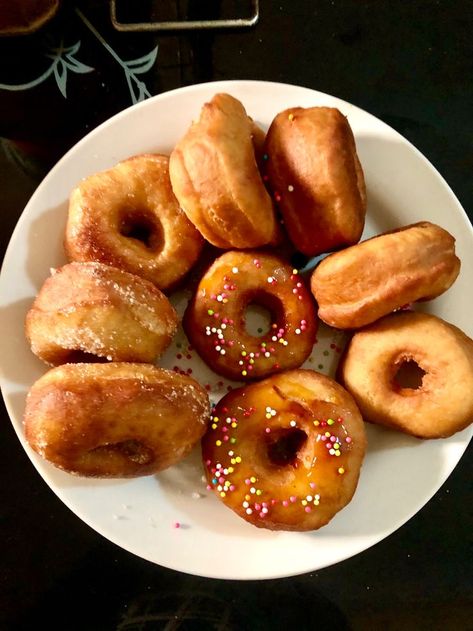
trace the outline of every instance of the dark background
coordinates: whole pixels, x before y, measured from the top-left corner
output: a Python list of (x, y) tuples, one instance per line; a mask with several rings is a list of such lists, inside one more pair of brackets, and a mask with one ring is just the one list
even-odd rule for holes
[[(119, 33), (111, 25), (106, 1), (68, 2), (53, 21), (35, 35), (0, 40), (0, 84), (27, 83), (45, 71), (44, 52), (63, 38), (65, 47), (82, 41), (75, 58), (95, 69), (93, 73), (68, 75), (66, 100), (60, 93), (53, 76), (36, 88), (16, 92), (0, 89), (0, 134), (1, 246), (4, 251), (20, 213), (48, 168), (78, 139), (103, 120), (132, 103), (122, 69), (75, 12), (77, 6), (123, 60), (145, 56), (159, 43), (158, 61), (142, 78), (151, 94), (197, 82), (225, 79), (271, 80), (303, 85), (340, 97), (373, 113), (403, 134), (439, 169), (472, 219), (473, 203), (473, 4), (469, 1), (417, 1), (297, 0), (262, 1), (259, 25), (249, 30), (189, 33), (185, 34)], [(313, 574), (273, 581), (237, 583), (191, 577), (155, 566), (118, 548), (87, 527), (58, 500), (35, 471), (18, 442), (2, 404), (0, 451), (1, 508), (0, 513), (0, 630), (40, 628), (72, 630), (237, 629), (473, 629), (473, 615), (471, 447), (439, 493), (411, 521), (386, 540), (354, 558)], [(163, 17), (197, 16), (196, 5), (208, 15), (249, 13), (249, 2), (192, 2), (184, 3), (166, 2)], [(143, 17), (126, 9), (124, 0), (117, 0), (121, 19)], [(143, 11), (152, 16), (151, 2), (145, 2)]]

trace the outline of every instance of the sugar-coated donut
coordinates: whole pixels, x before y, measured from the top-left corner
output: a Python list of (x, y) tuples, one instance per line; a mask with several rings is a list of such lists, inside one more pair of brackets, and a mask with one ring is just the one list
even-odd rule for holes
[(411, 302), (435, 298), (447, 290), (457, 278), (460, 268), (460, 261), (455, 254), (455, 239), (445, 230), (434, 224), (424, 221), (380, 235), (329, 256), (320, 263), (313, 273), (311, 280), (311, 289), (318, 303), (318, 316), (330, 326), (342, 329), (358, 328), (368, 324)]
[(206, 430), (209, 417), (209, 401), (206, 391), (192, 378), (147, 364), (112, 363), (108, 364), (67, 364), (50, 370), (35, 383), (28, 394), (24, 419), (25, 436), (30, 446), (44, 458), (60, 469), (82, 476), (109, 477), (132, 477), (151, 474), (173, 465), (187, 455)]
[(211, 101), (203, 106), (199, 120), (193, 123), (185, 135), (177, 144), (170, 157), (170, 174), (173, 190), (181, 206), (191, 221), (210, 243), (222, 249), (259, 247), (278, 239), (279, 231), (271, 199), (264, 185), (258, 169), (255, 154), (261, 144), (261, 132), (249, 118), (243, 106), (238, 100), (227, 94), (216, 94)]
[(34, 354), (47, 363), (53, 365), (74, 361), (87, 355), (112, 361), (154, 362), (166, 349), (177, 329), (178, 321), (177, 313), (165, 295), (151, 283), (139, 277), (101, 263), (70, 263), (58, 269), (46, 280), (26, 317), (26, 335)]
[[(312, 297), (297, 271), (277, 256), (263, 252), (230, 251), (225, 253), (214, 262), (202, 278), (184, 316), (183, 324), (189, 340), (204, 360), (214, 371), (231, 379), (246, 381), (262, 377), (286, 369), (298, 367), (309, 357), (315, 340), (317, 321)], [(245, 312), (248, 305), (256, 303), (265, 307), (271, 312), (272, 321), (268, 332), (260, 336), (251, 335), (246, 329)]]
[(349, 344), (339, 368), (339, 378), (355, 399), (365, 420), (390, 427), (421, 438), (436, 438), (449, 436), (466, 427), (473, 421), (473, 341), (456, 327), (432, 315), (413, 312), (401, 312), (386, 317), (356, 333)]
[(310, 370), (295, 370), (279, 374), (262, 381), (232, 391), (219, 402), (212, 414), (211, 425), (202, 441), (203, 460), (209, 485), (223, 502), (241, 517), (256, 526), (276, 530), (315, 530), (326, 524), (351, 500), (356, 488), (366, 446), (364, 423), (352, 397), (338, 384), (330, 378)]
[(172, 190), (169, 178), (169, 158), (162, 155), (145, 154), (132, 157), (119, 163), (109, 170), (92, 175), (83, 180), (71, 193), (65, 240), (66, 253), (70, 261), (97, 261), (114, 266), (147, 279), (164, 291), (174, 287), (191, 268), (198, 258), (203, 245), (203, 239), (180, 208)]
[(323, 107), (303, 108), (298, 107), (288, 109), (278, 114), (270, 126), (266, 139), (266, 151), (265, 176), (284, 219), (284, 223), (290, 238), (299, 251), (310, 256), (333, 250), (356, 243), (360, 238), (363, 230), (366, 211), (366, 194), (363, 172), (357, 155), (354, 137), (347, 119), (335, 108)]

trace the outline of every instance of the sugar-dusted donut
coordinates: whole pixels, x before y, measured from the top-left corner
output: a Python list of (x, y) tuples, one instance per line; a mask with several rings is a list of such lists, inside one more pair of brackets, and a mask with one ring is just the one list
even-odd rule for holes
[(211, 425), (202, 440), (202, 456), (209, 485), (223, 502), (241, 517), (256, 526), (276, 530), (313, 530), (325, 525), (351, 500), (356, 488), (366, 446), (364, 423), (353, 399), (342, 387), (330, 378), (310, 370), (294, 370), (269, 377), (264, 380), (232, 391), (219, 402), (212, 414)]
[(185, 135), (177, 144), (170, 156), (170, 174), (173, 190), (181, 206), (191, 221), (210, 243), (222, 249), (259, 247), (278, 239), (279, 231), (271, 199), (264, 185), (258, 169), (255, 153), (259, 151), (262, 133), (248, 117), (242, 104), (229, 94), (216, 94), (211, 101), (203, 106), (199, 120), (193, 123)]
[[(280, 258), (265, 252), (228, 251), (215, 260), (201, 280), (184, 316), (183, 323), (189, 340), (207, 364), (216, 372), (232, 379), (245, 381), (258, 378), (286, 369), (298, 367), (309, 357), (315, 340), (317, 324), (313, 300), (298, 272)], [(245, 314), (247, 306), (255, 303), (266, 307), (271, 313), (272, 321), (268, 332), (260, 336), (251, 335), (246, 329)]]
[(299, 251), (310, 256), (333, 250), (356, 243), (360, 238), (363, 230), (366, 211), (366, 196), (363, 172), (356, 151), (354, 136), (347, 120), (338, 109), (326, 107), (296, 108), (288, 109), (278, 114), (270, 126), (266, 139), (266, 154), (265, 173), (274, 198), (284, 218), (284, 225), (292, 241)]
[(46, 363), (53, 365), (94, 357), (112, 361), (154, 362), (166, 349), (177, 329), (178, 321), (177, 313), (165, 295), (151, 283), (139, 277), (101, 263), (70, 263), (58, 269), (46, 280), (26, 317), (26, 335), (33, 352)]
[(131, 477), (151, 474), (173, 465), (190, 452), (206, 430), (209, 416), (209, 401), (205, 390), (193, 379), (147, 364), (112, 363), (108, 364), (67, 364), (50, 370), (33, 385), (27, 397), (24, 419), (25, 436), (30, 446), (44, 458), (60, 469), (82, 476), (111, 477)]
[(114, 266), (147, 279), (164, 291), (174, 287), (191, 268), (198, 258), (203, 245), (203, 239), (180, 208), (172, 190), (169, 178), (169, 158), (162, 155), (145, 154), (132, 157), (119, 163), (113, 168), (87, 177), (71, 192), (65, 240), (66, 253), (70, 261), (97, 261)]
[(401, 312), (390, 315), (355, 333), (348, 346), (339, 368), (339, 379), (354, 398), (365, 420), (390, 427), (421, 438), (436, 438), (449, 436), (467, 427), (473, 420), (473, 341), (458, 328), (433, 315), (413, 312)]
[(457, 278), (460, 268), (460, 260), (455, 254), (455, 239), (445, 230), (434, 224), (424, 221), (382, 234), (329, 256), (320, 263), (313, 273), (311, 280), (311, 288), (318, 304), (318, 315), (325, 322), (334, 327), (344, 329), (358, 328), (368, 324), (411, 302), (433, 299), (447, 290)]

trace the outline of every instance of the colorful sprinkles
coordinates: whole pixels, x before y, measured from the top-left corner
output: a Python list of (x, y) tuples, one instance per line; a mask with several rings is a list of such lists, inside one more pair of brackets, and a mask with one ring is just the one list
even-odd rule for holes
[[(264, 478), (254, 473), (242, 478), (240, 466), (244, 460), (240, 452), (225, 446), (226, 438), (234, 438), (237, 443), (237, 430), (240, 423), (255, 413), (262, 414), (267, 421), (275, 420), (276, 425), (272, 428), (269, 424), (263, 428), (265, 434), (271, 434), (272, 429), (281, 429), (279, 414), (287, 413), (286, 409), (280, 411), (269, 405), (259, 412), (254, 407), (246, 408), (238, 407), (238, 413), (232, 413), (226, 408), (221, 409), (225, 416), (221, 417), (213, 416), (211, 426), (215, 436), (212, 442), (218, 450), (222, 449), (220, 457), (214, 462), (207, 457), (205, 464), (211, 475), (207, 489), (216, 491), (222, 499), (236, 492), (241, 500), (241, 508), (245, 515), (266, 520), (278, 506), (284, 509), (299, 510), (309, 514), (324, 502), (322, 494), (317, 491), (318, 484), (308, 476), (306, 490), (300, 494), (291, 493), (282, 498), (273, 497), (267, 492)], [(323, 471), (330, 470), (331, 457), (337, 459), (345, 452), (350, 451), (353, 443), (341, 417), (330, 418), (312, 419), (312, 425), (316, 433), (315, 441), (324, 445), (329, 459), (324, 461)], [(335, 466), (331, 469), (335, 475), (340, 476), (346, 473), (346, 466)], [(288, 428), (295, 428), (300, 424), (293, 418), (288, 421)], [(315, 472), (318, 464), (314, 463)]]
[[(216, 355), (222, 357), (229, 355), (230, 359), (224, 364), (227, 366), (234, 361), (238, 363), (235, 371), (242, 379), (251, 378), (254, 372), (269, 374), (280, 369), (278, 358), (281, 348), (288, 347), (293, 335), (303, 336), (313, 329), (303, 316), (298, 322), (271, 322), (268, 333), (260, 337), (254, 336), (250, 348), (247, 336), (243, 342), (240, 335), (235, 335), (242, 322), (235, 322), (231, 316), (234, 312), (234, 300), (239, 298), (239, 286), (238, 275), (241, 269), (237, 266), (233, 266), (223, 275), (222, 284), (218, 289), (209, 294), (206, 289), (200, 289), (201, 297), (205, 304), (203, 328), (203, 338), (208, 338), (208, 343)], [(290, 282), (292, 294), (302, 301), (307, 293), (297, 270), (293, 268), (288, 279), (285, 275), (278, 276), (278, 272), (270, 273), (265, 279), (269, 293), (281, 282)], [(263, 265), (261, 258), (252, 258), (251, 263), (257, 271), (262, 269)], [(234, 346), (238, 347), (238, 356), (235, 352)], [(261, 328), (257, 331), (262, 332)]]
[[(173, 346), (168, 349), (160, 362), (162, 366), (184, 375), (199, 375), (199, 379), (211, 397), (214, 402), (234, 388), (235, 384), (211, 371), (203, 363), (188, 340), (181, 326), (176, 336)], [(311, 355), (307, 361), (307, 366), (330, 374), (334, 363), (338, 360), (338, 355), (342, 352), (345, 341), (345, 334), (326, 327), (323, 323), (319, 323), (318, 333)], [(227, 353), (232, 346), (231, 333), (232, 324), (228, 321), (217, 322), (215, 314), (223, 310), (225, 303), (215, 300), (215, 306), (209, 306), (209, 320), (206, 324), (210, 329), (205, 328), (206, 336), (219, 339), (219, 334), (231, 339), (220, 347)], [(277, 348), (276, 344), (283, 346), (284, 342), (279, 342), (280, 338), (285, 340), (285, 331), (276, 325), (271, 327), (271, 335), (267, 341), (267, 345)], [(192, 294), (186, 289), (176, 294), (176, 301), (172, 301), (181, 316), (186, 305)], [(220, 293), (232, 294), (239, 276), (229, 272), (228, 277), (231, 281), (223, 283)], [(262, 260), (257, 256), (251, 259), (256, 271), (262, 268)], [(295, 330), (295, 335), (302, 335), (307, 324), (301, 319), (296, 328), (301, 330), (300, 334)], [(249, 357), (247, 362), (243, 357), (238, 358), (251, 366), (249, 359), (253, 359), (255, 363), (262, 360), (260, 349), (260, 358)], [(293, 281), (301, 276), (295, 267), (292, 271)], [(247, 377), (251, 372), (243, 364), (240, 370), (247, 370)], [(270, 356), (274, 356), (269, 348)], [(274, 361), (274, 366), (279, 362)]]

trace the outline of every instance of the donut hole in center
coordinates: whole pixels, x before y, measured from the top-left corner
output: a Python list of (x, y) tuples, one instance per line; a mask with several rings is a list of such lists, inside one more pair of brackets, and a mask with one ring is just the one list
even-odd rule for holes
[(423, 378), (426, 374), (426, 370), (425, 372), (414, 359), (404, 359), (399, 363), (397, 365), (394, 377), (394, 382), (397, 387), (401, 389), (418, 390), (422, 388), (423, 382)]
[(164, 246), (164, 235), (163, 228), (160, 221), (154, 216), (143, 210), (138, 210), (127, 210), (122, 213), (119, 224), (119, 231), (122, 236), (140, 243), (147, 249), (153, 252), (158, 252), (162, 250)]
[(271, 330), (272, 324), (277, 324), (283, 320), (282, 315), (282, 307), (280, 301), (273, 295), (260, 291), (262, 292), (252, 292), (247, 298), (243, 313), (246, 333), (254, 337), (262, 337), (268, 334)]
[(121, 455), (133, 462), (140, 465), (146, 465), (153, 461), (154, 457), (153, 451), (141, 442), (137, 440), (128, 440), (122, 442), (102, 445), (92, 450), (92, 453), (101, 456), (117, 454)]
[(274, 465), (280, 467), (291, 466), (295, 466), (298, 459), (298, 455), (308, 438), (306, 432), (299, 428), (281, 428), (270, 431), (271, 433), (265, 435), (267, 454), (269, 461)]

